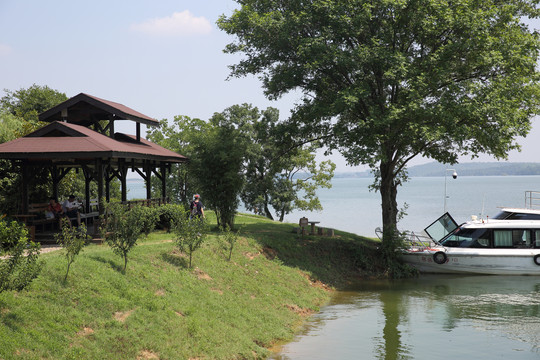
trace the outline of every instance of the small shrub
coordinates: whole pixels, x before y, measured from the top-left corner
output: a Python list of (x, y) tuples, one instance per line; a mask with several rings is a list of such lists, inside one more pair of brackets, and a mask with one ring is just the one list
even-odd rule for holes
[(182, 216), (178, 217), (176, 224), (174, 224), (173, 230), (176, 236), (176, 244), (180, 251), (188, 254), (189, 258), (189, 267), (192, 268), (192, 257), (194, 252), (202, 246), (208, 231), (208, 227), (204, 218), (197, 218), (189, 219), (189, 212), (185, 211)]
[(26, 226), (15, 221), (7, 222), (2, 219), (0, 222), (0, 249), (2, 249), (2, 258), (0, 258), (0, 292), (14, 290), (20, 291), (30, 284), (32, 280), (36, 278), (41, 270), (41, 264), (38, 260), (41, 246), (28, 240), (28, 234)]
[(55, 234), (55, 238), (56, 242), (62, 246), (65, 251), (67, 262), (67, 268), (66, 273), (64, 279), (65, 282), (67, 279), (71, 264), (75, 261), (75, 258), (79, 253), (82, 249), (86, 243), (87, 237), (87, 229), (84, 223), (78, 228), (72, 227), (68, 219), (62, 219), (61, 224), (62, 224), (62, 228), (60, 233)]
[(228, 256), (228, 261), (232, 260), (231, 259), (233, 250), (236, 243), (239, 237), (239, 230), (235, 232), (232, 231), (228, 225), (226, 225), (224, 230), (223, 231), (225, 240), (227, 244), (227, 249), (229, 253)]
[(128, 254), (135, 245), (143, 230), (143, 223), (140, 212), (135, 211), (131, 211), (125, 206), (117, 202), (111, 202), (106, 204), (104, 214), (102, 217), (100, 232), (107, 243), (112, 249), (114, 253), (120, 256), (124, 259), (124, 265), (123, 272), (127, 269)]

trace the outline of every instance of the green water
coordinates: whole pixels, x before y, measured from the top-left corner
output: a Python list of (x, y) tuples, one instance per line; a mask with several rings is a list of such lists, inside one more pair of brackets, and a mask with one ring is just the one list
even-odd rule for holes
[(443, 276), (437, 275), (402, 281), (369, 281), (352, 291), (338, 292), (331, 303), (309, 321), (301, 335), (283, 347), (281, 353), (275, 355), (273, 359), (483, 359), (540, 359), (540, 277), (478, 276)]

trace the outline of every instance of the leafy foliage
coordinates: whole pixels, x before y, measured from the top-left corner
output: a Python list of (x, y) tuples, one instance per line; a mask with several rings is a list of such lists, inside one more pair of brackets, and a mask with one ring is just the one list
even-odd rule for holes
[(260, 118), (253, 122), (248, 136), (252, 139), (246, 157), (246, 182), (242, 192), (242, 199), (248, 209), (274, 220), (270, 207), (274, 209), (280, 221), (283, 221), (285, 215), (295, 209), (308, 210), (322, 210), (321, 205), (316, 195), (316, 190), (321, 187), (331, 188), (331, 180), (335, 166), (331, 161), (323, 161), (318, 167), (315, 158), (316, 147), (312, 146), (293, 146), (294, 142), (290, 127), (285, 124), (279, 122), (279, 112), (273, 108), (269, 108), (260, 114)]
[(15, 290), (20, 291), (30, 284), (39, 274), (42, 266), (39, 261), (40, 245), (32, 242), (28, 240), (28, 233), (25, 226), (15, 221), (10, 222), (0, 218), (0, 254), (2, 254), (2, 258), (0, 258), (0, 292)]
[(0, 99), (0, 106), (15, 116), (27, 122), (26, 129), (29, 132), (34, 130), (43, 125), (38, 124), (38, 115), (43, 112), (51, 108), (68, 99), (65, 93), (59, 92), (46, 86), (42, 86), (34, 84), (26, 89), (22, 88), (18, 90), (14, 91), (6, 89), (4, 91), (6, 95)]
[(167, 232), (170, 232), (177, 218), (186, 211), (186, 207), (176, 204), (165, 204), (159, 207), (158, 207), (156, 211), (158, 216), (158, 226), (162, 229), (166, 229)]
[(288, 124), (309, 141), (323, 142), (330, 150), (339, 150), (351, 165), (368, 164), (376, 177), (375, 187), (381, 192), (383, 227), (395, 230), (398, 216), (397, 189), (406, 178), (406, 167), (410, 160), (419, 155), (445, 163), (455, 163), (460, 155), (490, 154), (498, 158), (505, 158), (508, 152), (519, 147), (515, 140), (519, 136), (525, 136), (530, 128), (530, 117), (540, 112), (540, 86), (537, 60), (540, 48), (539, 35), (522, 22), (526, 19), (540, 16), (536, 0), (475, 1), (465, 0), (458, 2), (433, 0), (368, 2), (364, 0), (340, 1), (314, 0), (307, 1), (251, 0), (237, 0), (239, 7), (230, 17), (222, 16), (217, 25), (227, 33), (236, 36), (236, 41), (226, 46), (227, 53), (244, 55), (243, 59), (231, 67), (233, 76), (259, 75), (262, 79), (265, 93), (271, 100), (291, 91), (300, 91), (303, 95)]
[(205, 133), (200, 133), (193, 143), (194, 151), (191, 168), (201, 190), (202, 200), (205, 206), (215, 211), (218, 220), (218, 227), (228, 226), (233, 228), (235, 215), (239, 202), (239, 195), (245, 182), (242, 173), (244, 161), (244, 155), (248, 147), (249, 140), (241, 130), (257, 119), (258, 110), (246, 105), (242, 106), (234, 105), (221, 113), (217, 113), (209, 120), (210, 126)]
[(130, 211), (135, 213), (134, 216), (140, 219), (142, 224), (142, 232), (147, 236), (154, 230), (159, 220), (158, 208), (145, 206), (134, 206)]
[(127, 269), (128, 255), (135, 245), (143, 230), (143, 220), (141, 217), (141, 212), (131, 211), (125, 206), (118, 202), (111, 202), (105, 204), (104, 214), (101, 218), (102, 225), (100, 230), (102, 237), (106, 239), (107, 244), (111, 247), (114, 253), (120, 256), (124, 259), (124, 263), (123, 272)]
[[(5, 95), (0, 100), (0, 142), (6, 142), (18, 138), (36, 130), (46, 124), (38, 121), (38, 114), (66, 100), (68, 96), (46, 86), (34, 85), (26, 89), (22, 89), (15, 91), (5, 90)], [(21, 202), (19, 194), (22, 181), (20, 171), (8, 161), (0, 160), (0, 212), (15, 213), (20, 209)], [(50, 194), (51, 184), (48, 169), (41, 168), (34, 171), (33, 175), (30, 179), (29, 192), (30, 202), (46, 202)], [(70, 182), (66, 178), (63, 182)]]
[(87, 240), (87, 229), (84, 223), (78, 228), (72, 227), (70, 223), (69, 219), (63, 218), (61, 220), (61, 232), (54, 235), (56, 242), (63, 247), (67, 261), (67, 267), (64, 281), (66, 281), (68, 276), (71, 265), (75, 260), (75, 258), (80, 252), (85, 245)]
[[(416, 269), (405, 263), (401, 259), (401, 250), (405, 248), (404, 243), (405, 235), (396, 231), (389, 234), (383, 234), (384, 241), (382, 243), (379, 250), (384, 268), (388, 277), (395, 279), (413, 277), (418, 275), (418, 271)], [(389, 231), (388, 229), (383, 231)]]
[(232, 231), (229, 227), (225, 227), (224, 231), (223, 229), (224, 237), (225, 241), (227, 245), (228, 257), (228, 261), (230, 261), (232, 256), (232, 254), (234, 247), (238, 240), (240, 232), (240, 229), (235, 232)]
[[(175, 116), (171, 124), (166, 120), (160, 121), (160, 127), (154, 127), (148, 131), (148, 139), (153, 142), (189, 158), (193, 157), (195, 144), (201, 139), (199, 134), (207, 132), (209, 124), (199, 119), (192, 119), (186, 116)], [(190, 198), (190, 194), (201, 193), (197, 180), (193, 174), (194, 164), (190, 163), (172, 165), (170, 174), (167, 178), (167, 195), (173, 203), (178, 203), (187, 204)], [(161, 182), (156, 189), (152, 189), (161, 191)]]
[(168, 189), (176, 189), (168, 194), (176, 201), (187, 204), (190, 192), (203, 194), (203, 202), (217, 212), (219, 227), (232, 226), (231, 220), (238, 205), (238, 193), (248, 208), (273, 220), (272, 207), (280, 220), (293, 209), (315, 210), (321, 207), (314, 191), (320, 187), (329, 187), (335, 165), (327, 160), (316, 166), (314, 146), (293, 146), (290, 126), (280, 123), (278, 109), (271, 108), (261, 111), (247, 104), (233, 106), (220, 113), (216, 113), (208, 123), (184, 116), (176, 116), (172, 125), (163, 119), (161, 129), (156, 128), (149, 132), (149, 139), (165, 147), (189, 157), (192, 161), (174, 168), (168, 180)]
[(189, 212), (186, 212), (178, 217), (173, 229), (176, 236), (176, 244), (180, 251), (186, 253), (189, 257), (189, 267), (192, 268), (192, 259), (194, 252), (201, 247), (207, 235), (208, 230), (206, 220), (203, 218), (194, 218), (190, 219)]

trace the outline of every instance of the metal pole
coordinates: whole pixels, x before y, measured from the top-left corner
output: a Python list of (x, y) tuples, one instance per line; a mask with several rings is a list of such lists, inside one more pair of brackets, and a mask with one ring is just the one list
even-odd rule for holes
[(455, 179), (457, 178), (457, 173), (455, 169), (446, 169), (445, 172), (445, 182), (444, 201), (444, 213), (448, 212), (447, 211), (447, 197), (448, 199), (447, 192), (447, 172), (449, 171), (453, 171), (452, 177)]

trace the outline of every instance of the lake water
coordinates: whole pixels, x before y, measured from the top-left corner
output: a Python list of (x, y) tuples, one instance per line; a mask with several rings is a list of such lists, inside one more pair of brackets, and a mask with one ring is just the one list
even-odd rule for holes
[(284, 346), (272, 359), (280, 360), (355, 359), (500, 359), (540, 359), (540, 278), (531, 277), (475, 276), (442, 276), (438, 275), (400, 281), (367, 281), (362, 288), (338, 293), (331, 303), (310, 319), (301, 334), (292, 342)]
[[(366, 281), (354, 290), (337, 292), (331, 302), (309, 320), (300, 335), (292, 342), (283, 346), (279, 354), (273, 356), (274, 360), (379, 359), (389, 360), (400, 359), (540, 359), (540, 277), (468, 276), (424, 276), (419, 278), (397, 281)], [(297, 211), (287, 216), (286, 221), (296, 223), (301, 216), (320, 221), (321, 225), (373, 237), (374, 229), (381, 225), (380, 195), (367, 189), (373, 180), (364, 178), (341, 178), (333, 180), (332, 189), (322, 189), (317, 193), (324, 208), (322, 212), (309, 212)], [(458, 223), (468, 220), (471, 215), (495, 215), (499, 206), (524, 207), (524, 191), (540, 189), (540, 176), (472, 177), (458, 177), (455, 181), (449, 175), (446, 180), (447, 208)], [(398, 224), (401, 230), (421, 230), (444, 212), (445, 178), (413, 178), (398, 190), (398, 203), (408, 203), (407, 216)], [(146, 196), (142, 182), (130, 181), (129, 198), (138, 198)]]

